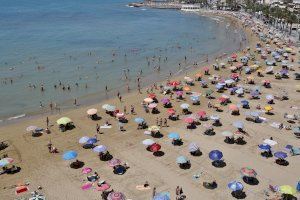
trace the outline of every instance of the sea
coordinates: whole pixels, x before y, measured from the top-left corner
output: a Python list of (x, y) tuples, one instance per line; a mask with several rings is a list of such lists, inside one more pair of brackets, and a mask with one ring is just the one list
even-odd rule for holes
[(78, 105), (92, 104), (116, 95), (119, 90), (123, 94), (129, 87), (131, 91), (137, 87), (137, 77), (141, 77), (141, 87), (146, 86), (154, 82), (166, 79), (181, 73), (186, 73), (197, 64), (205, 62), (207, 58), (212, 59), (217, 55), (233, 52), (240, 48), (240, 42), (244, 33), (237, 29), (234, 24), (230, 24), (220, 17), (207, 17), (175, 10), (140, 8), (127, 7), (129, 0), (12, 0), (1, 0), (0, 16), (0, 120), (3, 122), (48, 111), (50, 103), (60, 109), (66, 109), (74, 107), (73, 103), (76, 99)]

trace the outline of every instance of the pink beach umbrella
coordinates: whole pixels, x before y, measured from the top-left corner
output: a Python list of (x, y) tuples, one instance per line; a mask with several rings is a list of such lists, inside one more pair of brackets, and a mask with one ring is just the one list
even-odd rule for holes
[(147, 106), (151, 109), (158, 107), (157, 106), (157, 104), (156, 103), (152, 103)]
[(121, 164), (121, 160), (119, 159), (114, 158), (110, 160), (109, 159), (108, 164), (110, 167), (113, 167)]
[(117, 113), (116, 116), (117, 118), (121, 118), (125, 116), (125, 114), (123, 113)]
[(113, 192), (109, 193), (109, 194), (107, 198), (107, 200), (126, 200), (126, 198), (124, 194), (120, 192)]
[(206, 112), (204, 111), (199, 111), (197, 114), (198, 116), (202, 118), (206, 116)]
[(204, 67), (203, 70), (207, 72), (209, 71), (209, 68), (208, 67)]
[(184, 121), (185, 122), (189, 124), (192, 124), (194, 121), (195, 120), (191, 117), (187, 117), (189, 118), (185, 118)]
[(148, 103), (152, 103), (153, 101), (153, 99), (151, 98), (146, 98), (145, 97), (144, 102)]
[(88, 174), (92, 172), (92, 169), (88, 167), (86, 167), (82, 169), (82, 173), (84, 174)]
[(93, 184), (90, 182), (86, 182), (88, 183), (84, 183), (81, 187), (82, 190), (87, 190), (91, 188)]
[(232, 104), (229, 105), (229, 110), (233, 111), (237, 111), (240, 109), (236, 106), (238, 105)]
[(183, 95), (183, 91), (176, 91), (176, 95), (181, 96)]
[(163, 98), (162, 100), (161, 98), (161, 102), (164, 104), (168, 104), (170, 101), (171, 100), (167, 98)]

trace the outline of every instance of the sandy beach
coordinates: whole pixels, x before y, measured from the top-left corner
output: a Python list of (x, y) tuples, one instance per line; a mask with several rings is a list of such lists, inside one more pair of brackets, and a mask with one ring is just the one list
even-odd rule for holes
[[(278, 122), (288, 125), (287, 120), (283, 118), (284, 113), (293, 114), (299, 114), (300, 102), (300, 93), (295, 90), (300, 81), (294, 80), (293, 73), (299, 72), (298, 61), (298, 51), (297, 47), (292, 47), (297, 54), (288, 58), (295, 57), (294, 66), (295, 71), (291, 71), (289, 79), (275, 79), (273, 75), (265, 74), (266, 65), (258, 53), (254, 51), (259, 40), (256, 34), (251, 31), (251, 27), (246, 27), (245, 30), (249, 44), (250, 50), (260, 62), (264, 77), (258, 77), (254, 71), (252, 75), (256, 85), (260, 85), (263, 80), (267, 79), (271, 81), (272, 88), (261, 87), (261, 99), (249, 100), (252, 111), (259, 104), (263, 107), (267, 105), (265, 95), (270, 94), (277, 96), (283, 88), (288, 94), (289, 100), (282, 101), (275, 99), (273, 115), (267, 115), (263, 111), (260, 115), (268, 120), (264, 123), (254, 123), (245, 120), (245, 112), (250, 110), (240, 108), (240, 115), (236, 116), (231, 115), (228, 106), (222, 106), (223, 112), (217, 112), (212, 108), (208, 108), (208, 101), (215, 103), (222, 94), (228, 95), (233, 104), (239, 104), (242, 99), (248, 99), (249, 93), (242, 98), (235, 95), (229, 95), (228, 89), (222, 93), (214, 92), (215, 99), (207, 99), (204, 95), (207, 88), (201, 88), (199, 82), (195, 80), (195, 86), (191, 86), (191, 91), (201, 93), (200, 105), (192, 105), (188, 95), (184, 95), (186, 100), (177, 100), (174, 95), (171, 99), (174, 108), (180, 116), (180, 121), (168, 121), (168, 127), (162, 127), (160, 131), (165, 137), (155, 138), (144, 134), (144, 130), (137, 130), (137, 124), (133, 121), (137, 117), (143, 117), (149, 126), (156, 125), (156, 118), (168, 118), (167, 109), (160, 103), (160, 99), (168, 95), (161, 94), (159, 90), (153, 89), (159, 101), (158, 106), (159, 114), (145, 113), (141, 103), (148, 95), (144, 87), (139, 94), (137, 90), (122, 96), (122, 103), (116, 97), (87, 107), (82, 105), (71, 110), (49, 115), (51, 133), (38, 137), (34, 137), (26, 131), (26, 127), (33, 125), (46, 128), (46, 116), (30, 119), (0, 127), (0, 140), (10, 145), (5, 149), (0, 151), (1, 157), (5, 154), (14, 159), (14, 164), (21, 168), (20, 172), (13, 174), (1, 174), (0, 193), (1, 199), (14, 199), (29, 196), (29, 192), (15, 195), (15, 186), (27, 183), (30, 192), (37, 190), (38, 186), (43, 187), (39, 192), (45, 195), (47, 199), (79, 199), (101, 199), (101, 193), (93, 188), (83, 191), (80, 187), (87, 182), (86, 175), (81, 173), (81, 169), (73, 169), (69, 167), (70, 162), (62, 159), (63, 151), (74, 150), (78, 152), (78, 160), (83, 161), (85, 167), (89, 167), (98, 172), (100, 178), (110, 184), (112, 189), (124, 193), (127, 199), (138, 200), (151, 199), (152, 190), (155, 186), (157, 192), (170, 192), (172, 200), (175, 199), (175, 186), (181, 186), (185, 195), (191, 200), (206, 199), (234, 199), (227, 185), (230, 181), (236, 180), (242, 182), (240, 169), (244, 167), (254, 168), (257, 173), (258, 185), (251, 185), (243, 183), (247, 199), (273, 199), (277, 193), (270, 192), (269, 198), (265, 194), (270, 185), (290, 185), (295, 187), (300, 177), (299, 169), (300, 163), (299, 156), (289, 156), (285, 159), (289, 162), (289, 166), (280, 166), (275, 163), (275, 158), (263, 158), (257, 146), (265, 139), (272, 137), (278, 144), (272, 148), (274, 152), (283, 150), (287, 144), (299, 147), (299, 140), (294, 135), (292, 130), (278, 129), (269, 125), (273, 122)], [(116, 175), (106, 162), (100, 160), (96, 153), (89, 149), (85, 149), (77, 142), (82, 136), (94, 137), (96, 133), (95, 124), (103, 125), (108, 120), (112, 125), (112, 129), (101, 129), (101, 134), (96, 135), (99, 140), (97, 144), (105, 145), (113, 157), (129, 164), (129, 168), (124, 175)], [(208, 116), (216, 114), (221, 118), (222, 126), (213, 128), (216, 134), (212, 136), (204, 135), (205, 128), (202, 124), (211, 124), (211, 120), (203, 122), (194, 129), (187, 129), (183, 120), (185, 116), (181, 114), (181, 103), (189, 103), (191, 112), (195, 113), (201, 110), (205, 110)], [(226, 144), (220, 132), (237, 130), (231, 123), (238, 120), (243, 121), (247, 133), (244, 137), (246, 145)], [(126, 117), (129, 121), (123, 127), (127, 130), (122, 132), (118, 130), (118, 120), (110, 116), (101, 108), (103, 104), (114, 105), (122, 111), (125, 105), (127, 109)], [(210, 151), (217, 149), (223, 152), (226, 167), (221, 168), (214, 167), (208, 155)], [(152, 152), (147, 151), (141, 141), (150, 138), (162, 146), (161, 151), (165, 154), (160, 157), (154, 156)], [(64, 116), (70, 117), (77, 128), (64, 132), (60, 132), (56, 120)], [(224, 77), (230, 77), (230, 64), (224, 61), (226, 67), (217, 71), (209, 64), (210, 72), (209, 76), (203, 76), (203, 79), (209, 81), (208, 77), (212, 74)], [(192, 166), (185, 170), (179, 168), (175, 158), (182, 155), (189, 157)], [(173, 146), (167, 134), (171, 132), (178, 132), (182, 138), (183, 146)], [(202, 155), (198, 157), (189, 155), (188, 147), (191, 142), (195, 142), (199, 144)], [(87, 117), (86, 111), (90, 108), (98, 108), (98, 114), (102, 119), (98, 121), (93, 121)], [(197, 66), (191, 73), (177, 77), (172, 77), (171, 80), (184, 80), (184, 76), (194, 77), (197, 72), (203, 73), (202, 67)], [(217, 180), (218, 188), (210, 190), (203, 187), (202, 183), (213, 179)], [(47, 145), (49, 141), (58, 149), (59, 153), (53, 154), (48, 152)], [(136, 185), (143, 185), (145, 181), (149, 182), (151, 190), (136, 190)], [(246, 76), (243, 70), (238, 85), (255, 86), (253, 85), (245, 84)], [(135, 106), (135, 116), (129, 113), (131, 104)], [(215, 86), (209, 83), (208, 88), (215, 90)], [(296, 120), (292, 127), (298, 126), (300, 121)], [(242, 52), (238, 52), (238, 59), (245, 54)], [(242, 26), (242, 22), (230, 17), (237, 22)], [(249, 66), (254, 64), (254, 60), (250, 60)], [(261, 42), (263, 49), (267, 45)], [(199, 174), (199, 178), (192, 177)], [(275, 48), (274, 43), (271, 48)]]

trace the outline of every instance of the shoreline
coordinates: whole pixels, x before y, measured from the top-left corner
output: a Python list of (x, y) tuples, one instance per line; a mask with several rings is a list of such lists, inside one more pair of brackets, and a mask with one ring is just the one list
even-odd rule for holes
[[(21, 122), (25, 120), (30, 120), (51, 115), (62, 114), (60, 113), (71, 111), (69, 110), (85, 107), (95, 106), (97, 104), (114, 99), (117, 92), (120, 91), (124, 97), (132, 93), (138, 93), (136, 85), (128, 92), (125, 88), (125, 83), (121, 87), (117, 87), (112, 89), (108, 91), (108, 94), (104, 95), (97, 95), (100, 93), (105, 93), (105, 91), (100, 91), (88, 94), (81, 97), (77, 99), (81, 103), (77, 106), (72, 106), (72, 99), (67, 100), (59, 103), (62, 107), (59, 108), (59, 111), (53, 110), (52, 112), (46, 105), (46, 110), (35, 110), (28, 113), (22, 113), (11, 116), (6, 117), (0, 120), (0, 127)], [(206, 65), (210, 65), (214, 63), (217, 56), (220, 60), (224, 58), (224, 54), (228, 55), (234, 52), (238, 52), (249, 44), (248, 38), (246, 36), (246, 41), (244, 41), (240, 47), (236, 46), (225, 49), (219, 50), (212, 54), (208, 55), (208, 63), (205, 62), (206, 57), (204, 56), (196, 59), (198, 68), (204, 67)], [(195, 66), (191, 65), (184, 66), (184, 69), (178, 70), (175, 71), (171, 78), (176, 79), (184, 76), (184, 74), (192, 72)], [(168, 76), (166, 70), (160, 74), (165, 73), (166, 78), (157, 77), (156, 76), (157, 72), (154, 72), (146, 76), (142, 79), (149, 79), (149, 77), (156, 77), (155, 80), (156, 83), (164, 83)], [(216, 21), (213, 17), (215, 17), (215, 15), (205, 10), (201, 10), (199, 14), (198, 12), (192, 13), (187, 14), (191, 14), (209, 18)], [(224, 22), (232, 24), (239, 20), (225, 15), (224, 16), (220, 15), (218, 16), (224, 18)], [(153, 81), (151, 80), (142, 85), (141, 89), (144, 89), (150, 86)], [(238, 25), (239, 32), (242, 30), (244, 35), (246, 34), (239, 22)], [(154, 7), (150, 9), (158, 9)], [(235, 49), (233, 50), (227, 50), (229, 49)], [(219, 22), (214, 23), (220, 23)]]

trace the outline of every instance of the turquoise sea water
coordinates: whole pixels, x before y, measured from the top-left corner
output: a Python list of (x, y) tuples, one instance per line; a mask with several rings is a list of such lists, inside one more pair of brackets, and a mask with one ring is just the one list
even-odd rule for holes
[[(115, 95), (117, 90), (125, 90), (127, 82), (131, 88), (136, 87), (135, 78), (142, 69), (143, 85), (158, 80), (164, 79), (171, 70), (174, 75), (179, 69), (178, 62), (182, 66), (186, 66), (211, 54), (235, 50), (239, 45), (239, 39), (233, 28), (226, 29), (226, 23), (218, 23), (212, 19), (191, 14), (187, 14), (173, 10), (162, 10), (138, 8), (130, 8), (125, 5), (130, 1), (112, 0), (38, 0), (2, 0), (0, 8), (0, 95), (0, 120), (25, 113), (27, 114), (43, 110), (40, 106), (40, 102), (47, 107), (51, 100), (63, 108), (72, 106), (73, 99), (77, 98), (79, 103), (91, 102), (105, 98), (105, 85), (110, 90), (109, 95)], [(63, 90), (61, 86), (55, 89), (54, 84), (59, 85), (59, 82), (67, 88)], [(154, 68), (158, 66), (162, 69), (158, 74)], [(128, 80), (124, 80), (124, 69), (127, 73)], [(45, 88), (44, 92), (40, 91), (41, 84)], [(34, 84), (37, 88), (27, 87)], [(186, 55), (187, 61), (183, 61)], [(67, 90), (68, 84), (71, 89)]]

